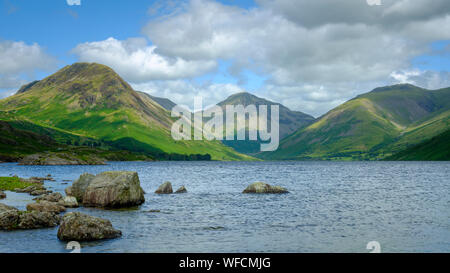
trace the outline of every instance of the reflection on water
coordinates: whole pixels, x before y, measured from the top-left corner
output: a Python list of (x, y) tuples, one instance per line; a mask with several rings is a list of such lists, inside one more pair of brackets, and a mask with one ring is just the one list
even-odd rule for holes
[[(137, 171), (146, 194), (146, 202), (140, 208), (121, 210), (104, 210), (92, 208), (69, 209), (108, 219), (123, 232), (123, 238), (82, 244), (82, 252), (367, 252), (366, 246), (369, 241), (380, 241), (383, 252), (450, 252), (450, 163), (446, 162), (185, 162), (115, 162), (105, 166), (20, 166), (8, 163), (0, 165), (0, 176), (16, 175), (23, 177), (52, 175), (57, 181), (47, 181), (45, 186), (55, 191), (61, 192), (76, 179), (84, 172), (96, 174), (108, 170), (126, 170)], [(0, 232), (0, 252), (69, 252), (56, 236), (57, 228), (48, 229), (6, 232)], [(241, 193), (246, 186), (254, 181), (263, 181), (288, 188), (291, 193), (283, 195), (246, 195)], [(175, 189), (185, 184), (188, 194), (158, 195), (153, 193), (163, 181), (171, 181)], [(8, 198), (0, 202), (15, 206), (21, 209), (33, 198), (29, 195), (7, 192)]]

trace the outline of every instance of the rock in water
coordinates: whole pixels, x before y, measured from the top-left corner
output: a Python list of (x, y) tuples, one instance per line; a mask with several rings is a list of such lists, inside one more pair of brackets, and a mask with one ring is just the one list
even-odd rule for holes
[(266, 183), (262, 182), (255, 182), (247, 187), (243, 192), (244, 193), (268, 193), (273, 194), (288, 193), (288, 190), (282, 187), (278, 186), (272, 186)]
[(16, 208), (9, 206), (0, 203), (0, 230), (11, 230), (17, 228), (17, 224), (19, 219), (19, 210)]
[(60, 224), (61, 217), (54, 213), (48, 212), (30, 211), (32, 212), (22, 212), (19, 217), (19, 222), (17, 226), (18, 229), (34, 229), (54, 227)]
[(40, 201), (39, 203), (35, 203), (27, 204), (26, 209), (27, 207), (27, 211), (37, 211), (44, 212), (59, 213), (64, 212), (66, 211), (65, 207), (60, 205), (57, 203), (46, 201)]
[(67, 196), (62, 199), (58, 201), (58, 204), (67, 208), (77, 208), (79, 206), (76, 198), (72, 196)]
[(111, 222), (107, 220), (91, 216), (77, 212), (68, 212), (63, 218), (57, 234), (58, 238), (63, 241), (89, 241), (107, 239), (116, 238), (122, 235), (121, 231), (113, 228)]
[(48, 194), (45, 194), (36, 198), (32, 199), (34, 200), (43, 201), (56, 202), (60, 201), (63, 197), (60, 193), (52, 193)]
[(186, 190), (185, 186), (181, 186), (175, 193), (187, 193), (187, 188)]
[(144, 192), (140, 185), (138, 174), (135, 172), (115, 171), (101, 173), (95, 176), (87, 174), (83, 174), (78, 180), (73, 183), (71, 190), (71, 194), (80, 202), (85, 206), (96, 207), (114, 208), (129, 207), (139, 205), (145, 202)]
[(0, 200), (6, 198), (7, 197), (6, 194), (2, 191), (0, 191)]
[(0, 204), (0, 230), (30, 229), (36, 229), (41, 228), (54, 227), (58, 225), (60, 221), (60, 217), (54, 213), (48, 212), (44, 212), (34, 211), (30, 212), (26, 211), (20, 211), (16, 208)]
[(173, 193), (173, 191), (171, 182), (166, 182), (159, 186), (159, 187), (155, 192), (155, 193), (160, 194), (169, 194)]

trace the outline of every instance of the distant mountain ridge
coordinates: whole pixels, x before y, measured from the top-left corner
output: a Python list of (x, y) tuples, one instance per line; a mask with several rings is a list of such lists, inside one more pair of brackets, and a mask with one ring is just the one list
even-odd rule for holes
[(428, 90), (408, 84), (401, 84), (381, 88), (377, 88), (370, 92), (360, 95), (333, 109), (308, 126), (299, 130), (283, 140), (278, 150), (272, 153), (260, 153), (260, 157), (266, 159), (290, 159), (294, 160), (321, 159), (349, 160), (382, 159), (430, 138), (443, 132), (450, 127), (450, 88), (435, 90)]
[[(277, 105), (279, 106), (279, 134), (280, 140), (299, 129), (311, 124), (315, 120), (314, 117), (299, 111), (291, 111), (290, 109), (279, 103), (273, 102), (256, 96), (247, 92), (242, 92), (231, 95), (223, 101), (216, 104), (221, 107), (225, 113), (226, 105), (242, 105), (245, 107), (251, 105), (255, 105), (257, 109), (261, 105), (267, 105), (268, 117), (268, 124), (270, 124), (271, 116), (270, 117), (271, 110), (270, 106)], [(228, 146), (232, 147), (236, 150), (243, 153), (252, 154), (259, 153), (261, 141), (252, 141), (248, 139), (244, 141), (230, 140), (224, 140), (223, 143)], [(225, 114), (224, 121), (226, 116)]]

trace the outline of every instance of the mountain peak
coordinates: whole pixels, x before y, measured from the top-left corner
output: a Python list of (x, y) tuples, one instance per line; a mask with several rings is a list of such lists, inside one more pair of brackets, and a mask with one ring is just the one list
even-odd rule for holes
[(423, 89), (421, 88), (408, 83), (404, 83), (402, 84), (397, 84), (389, 86), (379, 87), (372, 90), (371, 92), (377, 92), (394, 91), (401, 91), (416, 90)]

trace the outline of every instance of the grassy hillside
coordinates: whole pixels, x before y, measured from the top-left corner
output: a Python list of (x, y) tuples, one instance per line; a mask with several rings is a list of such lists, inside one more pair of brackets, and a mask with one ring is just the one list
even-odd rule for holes
[(263, 153), (257, 156), (267, 159), (281, 159), (304, 160), (308, 159), (355, 160), (381, 159), (394, 153), (400, 151), (442, 132), (446, 131), (449, 127), (450, 89), (444, 89), (432, 91), (405, 84), (378, 88), (366, 94), (361, 95), (337, 107), (329, 112), (307, 127), (296, 132), (282, 141), (278, 150), (271, 153)]
[(234, 160), (251, 159), (250, 157), (240, 154), (218, 142), (194, 141), (174, 141), (171, 137), (170, 128), (173, 121), (168, 111), (148, 97), (136, 92), (110, 68), (99, 64), (77, 63), (66, 67), (56, 73), (40, 81), (32, 83), (21, 88), (17, 94), (0, 101), (0, 119), (7, 120), (21, 120), (30, 122), (42, 127), (53, 128), (88, 138), (106, 142), (122, 142), (121, 148), (125, 149), (128, 142), (134, 147), (137, 142), (147, 151), (156, 153), (199, 154), (210, 154), (213, 160)]
[(450, 130), (447, 131), (419, 144), (415, 145), (392, 156), (386, 158), (386, 160), (394, 160), (417, 161), (433, 161), (431, 160), (440, 161), (446, 161), (450, 160)]

